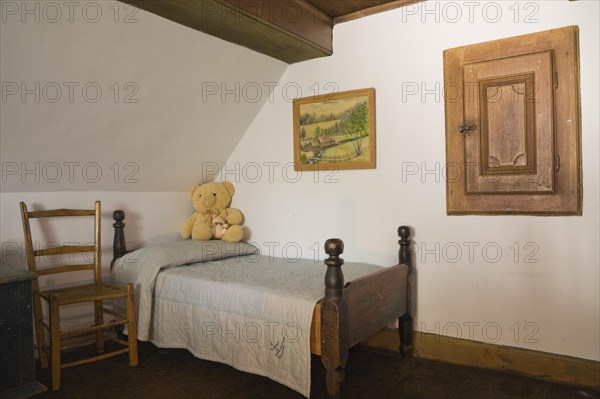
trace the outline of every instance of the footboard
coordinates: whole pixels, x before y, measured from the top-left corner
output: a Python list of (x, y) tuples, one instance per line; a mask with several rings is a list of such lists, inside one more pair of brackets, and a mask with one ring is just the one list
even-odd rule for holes
[(379, 331), (383, 327), (392, 323), (407, 311), (406, 285), (408, 278), (408, 265), (397, 265), (380, 272), (360, 278), (345, 286), (345, 296), (347, 307), (348, 346), (351, 347), (363, 341)]
[(398, 229), (400, 239), (399, 264), (345, 284), (341, 267), (344, 262), (340, 257), (343, 252), (343, 241), (336, 239), (326, 240), (325, 251), (329, 256), (325, 261), (327, 268), (325, 279), (325, 295), (321, 302), (321, 358), (326, 370), (327, 394), (332, 398), (340, 397), (350, 348), (361, 342), (386, 326), (399, 319), (400, 325), (401, 352), (405, 357), (410, 355), (412, 347), (411, 284), (413, 267), (410, 248), (410, 228), (403, 226)]

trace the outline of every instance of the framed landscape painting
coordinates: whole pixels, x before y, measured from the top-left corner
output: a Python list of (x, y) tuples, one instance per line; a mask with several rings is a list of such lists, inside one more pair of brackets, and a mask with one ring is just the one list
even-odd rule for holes
[(293, 103), (294, 133), (294, 163), (296, 171), (309, 171), (375, 168), (375, 88), (369, 88), (295, 99)]

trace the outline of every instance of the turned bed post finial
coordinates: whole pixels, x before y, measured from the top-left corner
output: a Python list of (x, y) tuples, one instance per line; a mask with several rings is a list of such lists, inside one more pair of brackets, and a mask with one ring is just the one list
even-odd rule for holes
[(324, 247), (326, 253), (328, 257), (324, 262), (327, 266), (324, 283), (325, 283), (325, 297), (334, 296), (340, 296), (340, 293), (344, 286), (344, 277), (341, 268), (344, 262), (340, 257), (344, 249), (343, 241), (339, 239), (334, 238), (326, 240)]
[(122, 256), (127, 253), (124, 232), (125, 223), (123, 221), (125, 218), (125, 212), (121, 210), (115, 210), (113, 213), (113, 218), (115, 222), (113, 225), (114, 229), (113, 250), (113, 259), (111, 263), (111, 270), (115, 261)]
[(400, 246), (399, 253), (399, 264), (408, 264), (410, 267), (412, 264), (411, 259), (410, 246), (411, 242), (410, 237), (410, 228), (407, 226), (400, 226), (398, 229), (398, 236), (401, 238), (398, 242)]
[(412, 292), (413, 280), (413, 263), (411, 245), (410, 228), (407, 226), (400, 226), (398, 229), (398, 235), (400, 239), (398, 242), (400, 246), (399, 253), (399, 263), (408, 265), (408, 272), (406, 289), (407, 301), (407, 312), (399, 318), (399, 323), (400, 351), (405, 360), (411, 356), (413, 345), (413, 320), (412, 316), (413, 298)]

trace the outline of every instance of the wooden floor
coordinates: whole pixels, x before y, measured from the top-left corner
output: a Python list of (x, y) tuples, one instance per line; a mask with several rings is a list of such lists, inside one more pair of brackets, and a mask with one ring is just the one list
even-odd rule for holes
[[(303, 399), (302, 395), (268, 379), (238, 371), (226, 365), (196, 359), (185, 350), (161, 349), (149, 343), (140, 343), (139, 352), (140, 366), (133, 368), (128, 367), (126, 355), (82, 366), (63, 370), (62, 389), (57, 392), (48, 392), (38, 395), (37, 399), (67, 399), (122, 398), (169, 399), (199, 398), (256, 399), (261, 398), (290, 399)], [(388, 398), (427, 399), (462, 398), (471, 399), (533, 398), (540, 399), (600, 399), (600, 393), (587, 389), (547, 382), (515, 375), (467, 367), (456, 366), (415, 358), (403, 363), (396, 352), (364, 346), (358, 346), (352, 349), (347, 374), (346, 399)], [(324, 378), (323, 368), (319, 359), (315, 357), (312, 363), (312, 398), (325, 398), (322, 390)], [(37, 379), (48, 387), (50, 377), (48, 370), (38, 370)]]

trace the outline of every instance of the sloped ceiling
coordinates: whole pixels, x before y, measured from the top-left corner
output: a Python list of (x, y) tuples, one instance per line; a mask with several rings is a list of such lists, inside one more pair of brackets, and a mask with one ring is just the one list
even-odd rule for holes
[[(93, 22), (77, 13), (53, 22), (22, 21), (19, 15), (8, 15), (1, 25), (0, 40), (0, 70), (4, 96), (0, 106), (0, 131), (2, 170), (1, 192), (82, 191), (187, 191), (192, 184), (205, 180), (226, 161), (251, 122), (269, 97), (269, 86), (263, 82), (278, 82), (288, 64), (172, 22), (142, 10), (132, 13), (126, 4), (109, 2), (93, 2), (102, 7), (101, 18)], [(116, 20), (115, 4), (122, 6)]]

